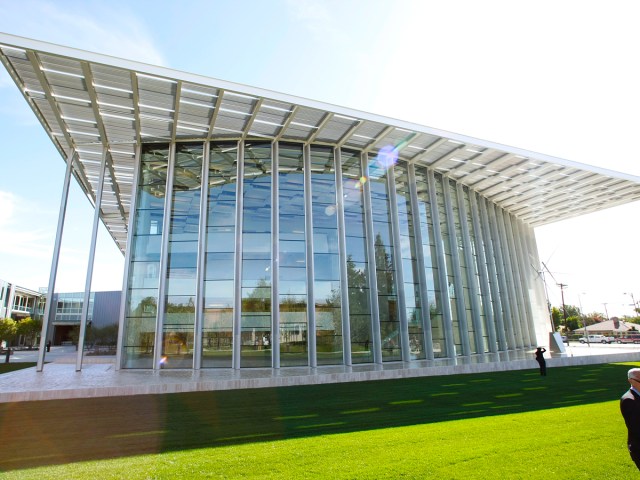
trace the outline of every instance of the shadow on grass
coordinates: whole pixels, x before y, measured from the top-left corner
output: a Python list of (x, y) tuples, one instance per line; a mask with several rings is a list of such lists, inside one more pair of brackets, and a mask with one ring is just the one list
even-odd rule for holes
[[(18, 362), (14, 363), (0, 363), (0, 374), (8, 373), (14, 371), (32, 367), (37, 365), (35, 362)], [(0, 354), (0, 358), (4, 357)]]
[(626, 389), (626, 374), (630, 364), (604, 364), (550, 369), (548, 377), (540, 377), (537, 370), (531, 370), (294, 387), (159, 395), (151, 395), (0, 404), (0, 471), (39, 466), (152, 453), (386, 428), (556, 408), (588, 403), (597, 403), (618, 399)]

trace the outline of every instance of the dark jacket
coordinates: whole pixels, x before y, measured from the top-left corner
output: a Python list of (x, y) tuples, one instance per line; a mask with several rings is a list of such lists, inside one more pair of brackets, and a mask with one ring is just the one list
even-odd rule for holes
[(634, 391), (630, 389), (621, 397), (620, 406), (621, 412), (628, 430), (628, 440), (627, 442), (629, 451), (636, 452), (640, 452), (640, 396)]

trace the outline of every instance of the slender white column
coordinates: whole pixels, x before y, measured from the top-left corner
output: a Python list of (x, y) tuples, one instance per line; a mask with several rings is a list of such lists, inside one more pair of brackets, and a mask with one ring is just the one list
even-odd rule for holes
[(419, 281), (419, 295), (421, 320), (423, 327), (423, 339), (425, 355), (427, 360), (434, 359), (432, 330), (428, 292), (423, 245), (422, 231), (420, 227), (421, 221), (419, 210), (419, 199), (418, 201), (414, 163), (409, 163), (407, 171), (411, 205), (414, 240), (416, 247), (416, 257)]
[(203, 162), (201, 176), (201, 193), (199, 213), (198, 245), (197, 256), (196, 289), (194, 337), (194, 345), (193, 368), (199, 370), (202, 365), (202, 340), (204, 309), (205, 248), (206, 244), (207, 212), (209, 187), (210, 142), (205, 142), (203, 150)]
[(491, 304), (491, 296), (487, 270), (488, 268), (487, 262), (488, 262), (485, 252), (487, 245), (484, 240), (483, 229), (480, 220), (480, 213), (476, 193), (469, 190), (469, 196), (471, 211), (472, 224), (475, 232), (476, 254), (476, 263), (479, 276), (482, 305), (485, 318), (485, 327), (487, 330), (489, 346), (489, 351), (493, 353), (497, 352), (497, 342), (493, 311)]
[(234, 260), (234, 300), (233, 323), (233, 336), (232, 359), (233, 368), (237, 370), (241, 368), (241, 331), (242, 297), (242, 265), (243, 243), (243, 201), (244, 167), (244, 142), (239, 140), (237, 151), (237, 170), (236, 193), (235, 251)]
[(532, 300), (530, 295), (529, 274), (531, 267), (526, 260), (523, 245), (523, 240), (519, 228), (520, 222), (515, 218), (509, 215), (509, 225), (512, 237), (513, 237), (516, 254), (516, 263), (520, 280), (520, 286), (522, 303), (524, 308), (523, 325), (523, 333), (527, 341), (529, 346), (535, 346), (536, 342), (535, 330), (533, 326), (533, 315), (531, 305)]
[(135, 222), (137, 203), (137, 197), (139, 186), (139, 180), (141, 161), (141, 146), (137, 144), (135, 150), (134, 170), (129, 212), (126, 250), (124, 262), (123, 282), (120, 307), (118, 337), (116, 355), (116, 370), (122, 369), (122, 354), (125, 324), (126, 309), (129, 293), (129, 276), (132, 253), (134, 249)]
[(503, 254), (506, 248), (499, 232), (498, 223), (496, 216), (495, 207), (492, 202), (487, 201), (487, 205), (495, 258), (496, 258), (496, 266), (500, 290), (500, 299), (501, 303), (508, 348), (512, 349), (516, 348), (515, 338), (513, 324), (513, 318), (511, 304), (511, 298), (509, 293), (508, 282), (505, 271), (504, 255)]
[(277, 142), (272, 142), (272, 173), (271, 171), (272, 200), (271, 212), (272, 218), (272, 234), (271, 241), (272, 245), (271, 268), (272, 281), (271, 282), (271, 307), (272, 331), (271, 336), (272, 368), (280, 368), (280, 324), (279, 293), (279, 225), (279, 150)]
[(393, 166), (388, 169), (386, 174), (387, 180), (387, 188), (389, 200), (391, 227), (391, 231), (393, 238), (394, 270), (394, 278), (398, 301), (397, 307), (400, 324), (401, 354), (403, 362), (408, 362), (411, 360), (406, 303), (404, 284), (404, 276), (402, 260), (402, 252), (400, 243), (399, 222), (397, 200), (397, 195), (395, 181), (395, 169)]
[(348, 279), (345, 226), (344, 211), (344, 198), (342, 176), (341, 153), (339, 148), (334, 148), (334, 153), (336, 188), (337, 221), (338, 233), (338, 241), (340, 268), (340, 280), (341, 286), (340, 290), (341, 304), (342, 333), (343, 345), (343, 363), (348, 366), (352, 366), (351, 353), (351, 342), (349, 308)]
[(516, 242), (516, 238), (514, 238), (513, 229), (511, 223), (511, 217), (507, 212), (503, 212), (505, 227), (505, 232), (509, 246), (511, 268), (513, 272), (515, 290), (519, 316), (519, 321), (522, 343), (525, 347), (531, 345), (527, 323), (527, 319), (524, 294), (523, 287), (523, 281), (519, 261), (519, 249)]
[(486, 247), (486, 256), (489, 284), (491, 292), (491, 300), (492, 308), (495, 318), (495, 327), (497, 334), (498, 350), (508, 350), (508, 344), (506, 335), (500, 291), (500, 281), (496, 264), (497, 255), (493, 240), (492, 228), (490, 224), (486, 198), (480, 196), (479, 203), (484, 243)]
[(480, 316), (480, 308), (478, 300), (479, 295), (478, 286), (478, 279), (479, 275), (476, 271), (476, 264), (472, 252), (473, 248), (471, 242), (468, 221), (468, 215), (463, 186), (458, 183), (456, 189), (463, 245), (463, 252), (465, 260), (467, 276), (467, 280), (471, 305), (472, 320), (474, 331), (475, 349), (477, 354), (484, 353), (484, 347), (483, 334), (484, 330)]
[(512, 312), (512, 316), (516, 347), (524, 347), (521, 323), (521, 315), (518, 295), (516, 288), (516, 279), (511, 259), (513, 250), (510, 244), (505, 225), (504, 216), (504, 211), (500, 208), (496, 206), (496, 213), (498, 228), (500, 234), (503, 247), (503, 257), (505, 264), (505, 271)]
[(305, 240), (307, 292), (308, 344), (308, 356), (309, 366), (313, 368), (317, 367), (316, 328), (314, 285), (315, 274), (314, 253), (313, 218), (311, 182), (311, 174), (310, 145), (306, 144), (303, 151), (304, 163), (304, 193), (305, 215)]
[(103, 147), (103, 151), (100, 169), (94, 209), (94, 215), (86, 276), (82, 310), (80, 321), (80, 328), (77, 348), (76, 371), (80, 371), (82, 367), (82, 363), (88, 314), (94, 263), (98, 229), (100, 217), (100, 211), (103, 192), (104, 181), (108, 151), (106, 147)]
[[(71, 150), (68, 156), (64, 178), (55, 241), (47, 293), (47, 297), (42, 325), (41, 337), (36, 370), (42, 373), (44, 362), (46, 345), (50, 321), (50, 315), (52, 307), (55, 285), (57, 274), (60, 250), (67, 204), (69, 187), (73, 161), (76, 153), (75, 150)], [(13, 305), (9, 305), (10, 310)]]
[(158, 370), (161, 366), (160, 362), (162, 354), (163, 340), (163, 328), (165, 316), (166, 291), (168, 264), (168, 253), (169, 239), (170, 235), (172, 198), (174, 175), (176, 143), (174, 142), (170, 145), (165, 192), (163, 221), (162, 230), (162, 241), (160, 255), (160, 271), (155, 332), (154, 351), (154, 360), (153, 369)]
[(438, 277), (440, 285), (440, 293), (443, 312), (443, 325), (445, 338), (446, 354), (448, 358), (456, 358), (457, 356), (454, 340), (452, 314), (451, 310), (444, 249), (442, 241), (442, 233), (441, 229), (435, 184), (435, 178), (432, 170), (428, 170), (427, 173), (429, 200), (431, 209), (436, 251), (437, 257)]
[[(373, 337), (372, 344), (374, 351), (374, 363), (382, 365), (381, 335), (380, 326), (378, 296), (377, 279), (377, 275), (375, 259), (375, 246), (373, 224), (371, 201), (370, 182), (368, 181), (363, 184), (363, 198), (364, 202), (368, 267), (369, 279), (369, 286), (371, 310), (372, 332)], [(361, 156), (361, 167), (362, 175), (369, 180), (368, 156), (364, 152)]]
[(446, 214), (447, 217), (446, 222), (448, 232), (455, 290), (455, 297), (460, 337), (463, 355), (471, 355), (466, 308), (464, 298), (464, 290), (461, 275), (461, 267), (459, 255), (459, 247), (457, 243), (457, 233), (455, 227), (455, 219), (452, 204), (449, 180), (447, 177), (443, 177), (442, 187)]

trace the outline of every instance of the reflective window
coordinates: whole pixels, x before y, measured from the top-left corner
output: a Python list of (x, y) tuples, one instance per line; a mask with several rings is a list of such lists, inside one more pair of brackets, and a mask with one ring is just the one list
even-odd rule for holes
[(489, 351), (489, 343), (487, 319), (485, 313), (485, 306), (483, 303), (483, 298), (490, 298), (490, 292), (483, 292), (480, 280), (480, 272), (487, 267), (480, 263), (479, 249), (484, 249), (481, 235), (475, 230), (472, 215), (470, 196), (475, 194), (469, 192), (468, 188), (464, 186), (463, 190), (464, 200), (467, 212), (467, 221), (471, 245), (471, 251), (473, 258), (473, 265), (471, 266), (477, 294), (477, 304), (479, 309), (480, 323), (482, 331), (477, 333), (482, 336), (484, 349), (485, 353)]
[(147, 145), (142, 148), (137, 199), (137, 208), (135, 212), (131, 259), (129, 274), (123, 339), (122, 364), (123, 368), (153, 368), (153, 361), (157, 313), (161, 247), (169, 152), (169, 147), (165, 145)]
[(336, 182), (334, 157), (332, 148), (312, 147), (310, 160), (311, 166), (311, 194), (313, 201), (314, 277), (314, 285), (317, 361), (318, 365), (339, 364), (343, 363), (343, 350), (340, 279), (340, 267), (338, 243)]
[(371, 197), (371, 211), (373, 222), (374, 252), (376, 266), (377, 292), (382, 353), (382, 361), (397, 361), (402, 359), (401, 350), (401, 338), (396, 286), (396, 276), (395, 259), (393, 255), (392, 224), (388, 182), (388, 174), (393, 175), (393, 170), (389, 171), (383, 157), (370, 157), (369, 178)]
[(372, 341), (373, 337), (372, 332), (370, 301), (370, 296), (366, 258), (366, 233), (364, 219), (364, 206), (362, 194), (364, 181), (362, 173), (360, 153), (347, 150), (341, 150), (341, 157), (345, 227), (347, 254), (347, 271), (352, 359), (352, 363), (368, 363), (373, 362)]
[(416, 166), (416, 185), (418, 201), (418, 213), (422, 242), (422, 249), (424, 258), (427, 293), (429, 304), (424, 308), (428, 308), (431, 321), (433, 349), (435, 358), (447, 356), (443, 322), (443, 307), (441, 303), (442, 295), (438, 272), (436, 241), (433, 228), (432, 213), (432, 207), (429, 197), (427, 170)]
[(193, 364), (193, 356), (197, 278), (197, 266), (198, 238), (201, 196), (201, 183), (203, 160), (203, 144), (177, 144), (176, 146), (171, 206), (170, 231), (168, 245), (166, 295), (164, 308), (163, 337), (162, 344), (163, 368), (191, 368)]
[(444, 188), (448, 188), (446, 184), (447, 181), (441, 175), (435, 174), (435, 185), (438, 214), (440, 225), (444, 255), (444, 263), (447, 282), (446, 287), (448, 291), (452, 322), (453, 334), (453, 338), (457, 356), (463, 354), (460, 327), (459, 316), (465, 312), (458, 312), (456, 299), (458, 295), (463, 295), (463, 292), (456, 292), (452, 253), (452, 241), (448, 226), (448, 222), (453, 220), (448, 218), (446, 212), (444, 196)]
[(402, 287), (405, 295), (406, 311), (409, 332), (410, 354), (412, 359), (422, 359), (426, 357), (424, 345), (424, 332), (419, 291), (420, 285), (418, 267), (416, 260), (416, 244), (414, 234), (413, 215), (406, 163), (399, 163), (394, 167), (398, 214), (398, 222), (403, 270)]
[[(246, 142), (244, 151), (242, 259), (243, 264), (242, 283), (241, 336), (241, 367), (271, 367), (271, 361), (271, 223), (272, 202), (271, 175), (272, 167), (270, 143), (260, 143)], [(248, 270), (244, 270), (245, 262), (256, 261), (258, 263), (247, 263)]]
[(280, 355), (280, 366), (295, 366), (308, 365), (308, 347), (307, 288), (306, 276), (305, 241), (304, 167), (303, 151), (302, 145), (281, 143), (279, 147), (278, 174), (279, 216), (279, 277), (278, 290), (279, 297)]
[(205, 245), (204, 294), (204, 309), (202, 335), (202, 368), (232, 367), (233, 334), (235, 251), (235, 232), (238, 147), (235, 143), (210, 143), (207, 203), (207, 220)]

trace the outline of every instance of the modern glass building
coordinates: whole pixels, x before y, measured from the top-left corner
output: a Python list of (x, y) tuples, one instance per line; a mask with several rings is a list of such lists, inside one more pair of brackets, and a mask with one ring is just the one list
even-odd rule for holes
[[(0, 58), (67, 163), (67, 183), (73, 175), (96, 208), (92, 252), (98, 223), (101, 219), (125, 257), (117, 363), (121, 369), (226, 369), (343, 366), (397, 363), (398, 368), (484, 358), (488, 354), (521, 352), (549, 342), (551, 327), (538, 266), (534, 227), (640, 199), (640, 178), (440, 130), (265, 90), (1, 34)], [(62, 222), (60, 223), (49, 289), (53, 293)]]

